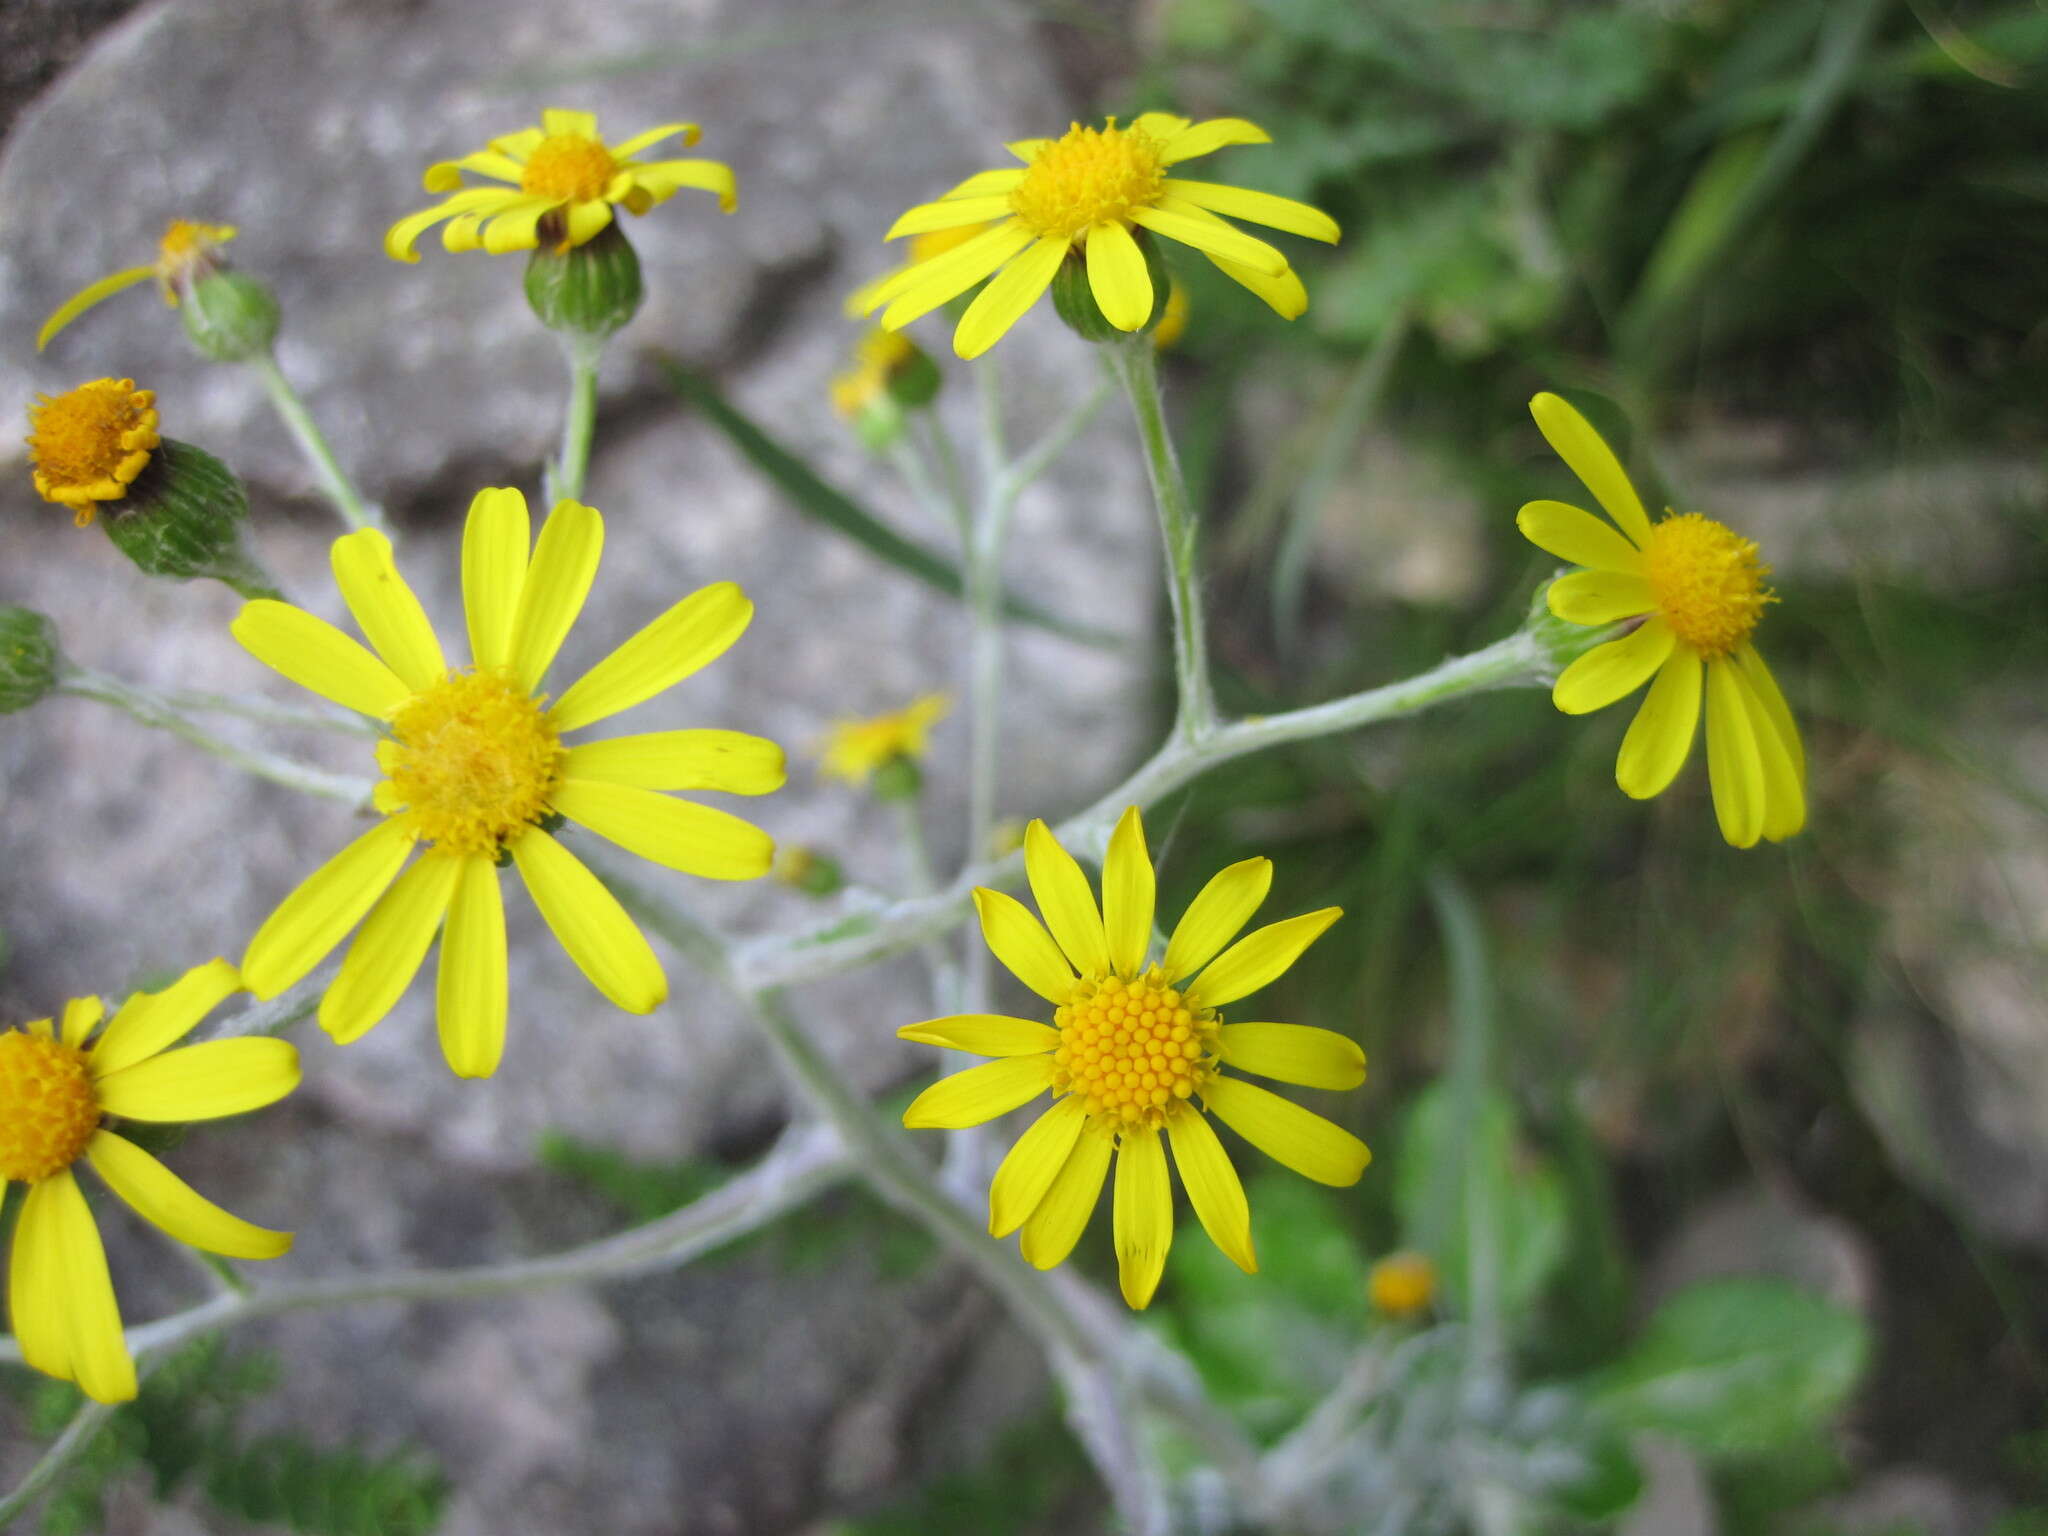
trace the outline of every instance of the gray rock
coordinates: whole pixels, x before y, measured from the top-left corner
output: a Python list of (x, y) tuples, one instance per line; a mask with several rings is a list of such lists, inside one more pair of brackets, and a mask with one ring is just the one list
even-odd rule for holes
[[(1001, 17), (890, 29), (798, 2), (616, 0), (572, 11), (531, 0), (413, 5), (165, 0), (114, 28), (19, 121), (0, 162), (0, 325), (21, 365), (0, 379), (0, 413), (19, 421), (32, 393), (118, 372), (158, 389), (166, 430), (226, 456), (251, 483), (262, 550), (297, 601), (339, 618), (325, 557), (336, 528), (251, 380), (197, 360), (146, 289), (117, 297), (32, 362), (26, 340), (54, 304), (97, 274), (144, 260), (172, 214), (239, 223), (234, 258), (275, 285), (287, 315), (280, 356), (361, 484), (400, 527), (400, 560), (445, 638), (460, 635), (454, 537), (475, 488), (533, 482), (557, 434), (566, 374), (520, 296), (521, 259), (427, 253), (415, 268), (382, 257), (383, 227), (418, 206), (423, 165), (535, 120), (543, 104), (595, 105), (615, 133), (687, 115), (742, 176), (741, 212), (727, 219), (688, 193), (632, 225), (651, 298), (609, 361), (589, 498), (607, 514), (607, 558), (556, 685), (702, 582), (737, 578), (759, 604), (753, 628), (727, 657), (611, 729), (713, 724), (767, 733), (792, 749), (791, 785), (770, 800), (730, 804), (784, 840), (827, 848), (869, 886), (899, 883), (888, 812), (816, 779), (810, 751), (834, 716), (873, 713), (963, 682), (963, 613), (802, 518), (663, 394), (635, 348), (658, 345), (714, 369), (746, 409), (912, 533), (941, 540), (829, 415), (824, 383), (853, 337), (839, 298), (892, 260), (878, 237), (897, 211), (1000, 157), (999, 142), (1070, 115), (1030, 31)], [(411, 1315), (389, 1308), (280, 1321), (268, 1333), (296, 1364), (280, 1416), (432, 1448), (462, 1491), (450, 1531), (770, 1531), (929, 1468), (922, 1447), (971, 1444), (972, 1425), (934, 1437), (905, 1405), (937, 1389), (909, 1377), (862, 1408), (893, 1356), (965, 1306), (956, 1277), (889, 1287), (751, 1262), (746, 1270)], [(193, 1178), (227, 1206), (304, 1231), (294, 1272), (483, 1260), (553, 1246), (594, 1218), (521, 1214), (536, 1137), (558, 1128), (652, 1159), (756, 1141), (787, 1105), (767, 1056), (732, 1003), (670, 956), (671, 1001), (647, 1019), (624, 1016), (596, 995), (513, 893), (511, 1046), (496, 1080), (459, 1084), (439, 1062), (426, 984), (362, 1043), (344, 1050), (302, 1026), (307, 1082), (295, 1107), (207, 1137)], [(75, 993), (123, 988), (241, 948), (272, 905), (360, 827), (345, 807), (295, 798), (96, 704), (65, 699), (0, 725), (0, 926), (13, 944), (0, 1009), (28, 1017)], [(218, 586), (146, 583), (99, 538), (35, 499), (18, 456), (0, 480), (0, 597), (49, 611), (75, 660), (145, 683), (306, 698), (241, 652), (226, 632), (239, 601)], [(1116, 407), (1019, 509), (1010, 580), (1053, 609), (1147, 638), (1158, 608), (1156, 539), (1134, 438)], [(1057, 816), (1091, 799), (1149, 744), (1146, 639), (1114, 654), (1014, 631), (1002, 753), (1005, 810)], [(867, 1087), (921, 1069), (894, 1026), (933, 1011), (919, 966), (907, 960), (807, 990), (796, 999), (827, 1050)], [(999, 347), (1015, 442), (1027, 442), (1091, 381), (1090, 359), (1043, 307)], [(619, 859), (609, 863), (737, 936), (827, 921), (832, 911), (766, 881), (731, 889)], [(962, 719), (940, 729), (927, 811), (942, 866), (963, 854)], [(992, 1346), (1012, 1388), (978, 1394), (979, 1424), (1038, 1391), (988, 1314), (946, 1356), (970, 1380)], [(342, 772), (373, 772), (361, 741), (222, 727)], [(115, 1236), (131, 1316), (177, 1304), (127, 1277), (162, 1269), (161, 1249)], [(956, 436), (973, 431), (964, 375), (945, 403)]]

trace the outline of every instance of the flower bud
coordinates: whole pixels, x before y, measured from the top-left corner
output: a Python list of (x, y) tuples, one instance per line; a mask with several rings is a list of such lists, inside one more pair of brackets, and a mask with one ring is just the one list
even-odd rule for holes
[(39, 701), (55, 687), (60, 657), (54, 625), (46, 616), (26, 608), (0, 604), (0, 715), (20, 711)]
[(843, 871), (836, 860), (811, 848), (797, 844), (780, 844), (777, 850), (771, 872), (778, 882), (811, 896), (821, 898), (837, 893), (844, 885)]
[(1437, 1289), (1437, 1269), (1432, 1260), (1420, 1252), (1402, 1251), (1391, 1255), (1372, 1266), (1368, 1279), (1369, 1298), (1374, 1308), (1389, 1319), (1403, 1321), (1415, 1318), (1431, 1306)]
[(246, 597), (279, 597), (275, 583), (246, 547), (247, 499), (241, 483), (223, 463), (199, 448), (165, 438), (122, 502), (107, 507), (100, 521), (112, 542), (147, 574), (182, 580), (203, 576), (219, 579)]
[(540, 240), (528, 262), (524, 282), (531, 308), (547, 328), (571, 335), (600, 341), (627, 325), (639, 308), (644, 295), (639, 262), (631, 243), (615, 221), (584, 244), (566, 248), (558, 232), (550, 237), (547, 224), (562, 217), (557, 213), (542, 219)]
[(1126, 332), (1113, 325), (1101, 311), (1091, 287), (1084, 255), (1078, 250), (1071, 252), (1058, 268), (1051, 287), (1056, 310), (1068, 326), (1088, 342), (1109, 342), (1126, 335), (1146, 333), (1159, 323), (1167, 307), (1171, 281), (1163, 260), (1144, 229), (1134, 231), (1152, 285), (1153, 303), (1149, 316), (1136, 332)]
[(179, 313), (189, 341), (201, 355), (215, 362), (245, 362), (267, 354), (279, 328), (279, 304), (269, 288), (252, 276), (221, 265), (185, 286)]

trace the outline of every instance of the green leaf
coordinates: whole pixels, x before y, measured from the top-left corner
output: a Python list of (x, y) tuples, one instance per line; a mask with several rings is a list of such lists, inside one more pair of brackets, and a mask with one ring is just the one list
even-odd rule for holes
[(1593, 1379), (1593, 1403), (1621, 1429), (1661, 1431), (1709, 1457), (1752, 1454), (1794, 1442), (1823, 1428), (1841, 1407), (1861, 1375), (1869, 1353), (1868, 1329), (1859, 1316), (1793, 1284), (1764, 1277), (1705, 1282), (1674, 1295), (1652, 1316), (1638, 1341), (1623, 1358)]
[[(944, 556), (886, 526), (840, 490), (823, 480), (812, 468), (731, 403), (708, 377), (663, 357), (656, 363), (669, 386), (724, 434), (736, 449), (805, 515), (847, 537), (881, 560), (955, 598), (963, 596), (964, 582), (958, 566)], [(1062, 618), (1007, 591), (1001, 604), (1004, 616), (1098, 648), (1115, 649), (1124, 643), (1121, 637), (1101, 629)]]
[(1472, 1124), (1465, 1124), (1458, 1097), (1442, 1079), (1421, 1093), (1411, 1110), (1398, 1147), (1394, 1197), (1406, 1244), (1427, 1254), (1437, 1263), (1445, 1290), (1461, 1309), (1468, 1304), (1472, 1202), (1495, 1213), (1494, 1241), (1501, 1311), (1510, 1318), (1528, 1312), (1553, 1277), (1566, 1252), (1569, 1224), (1564, 1184), (1550, 1163), (1521, 1145), (1512, 1103), (1497, 1090), (1486, 1090)]

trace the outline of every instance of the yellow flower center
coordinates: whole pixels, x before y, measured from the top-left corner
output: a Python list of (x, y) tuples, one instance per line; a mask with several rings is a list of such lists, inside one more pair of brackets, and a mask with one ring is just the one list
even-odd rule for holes
[(615, 158), (602, 141), (576, 134), (552, 134), (544, 137), (531, 153), (522, 172), (521, 185), (524, 191), (575, 203), (600, 202), (619, 166)]
[(1119, 1131), (1161, 1126), (1169, 1109), (1198, 1091), (1217, 1066), (1215, 1046), (1222, 1021), (1214, 1010), (1203, 1008), (1195, 996), (1166, 986), (1164, 973), (1157, 966), (1129, 981), (1114, 975), (1080, 979), (1054, 1017), (1061, 1041), (1054, 1053), (1054, 1090), (1082, 1096), (1090, 1116), (1105, 1118)]
[(30, 414), (31, 434), (27, 440), (36, 488), (46, 500), (73, 507), (80, 525), (90, 522), (95, 502), (120, 499), (147, 464), (159, 441), (153, 391), (136, 389), (132, 379), (99, 379), (55, 397), (40, 395)]
[(1097, 224), (1127, 220), (1132, 209), (1151, 206), (1159, 196), (1165, 173), (1160, 144), (1142, 130), (1119, 128), (1113, 118), (1102, 130), (1073, 125), (1066, 135), (1041, 149), (1010, 196), (1011, 208), (1028, 229), (1040, 237), (1059, 235), (1073, 240)]
[(1752, 634), (1765, 604), (1775, 600), (1762, 583), (1771, 568), (1759, 562), (1757, 545), (1699, 513), (1670, 516), (1653, 527), (1644, 565), (1659, 611), (1682, 642), (1708, 658), (1731, 654)]
[(494, 856), (513, 837), (548, 814), (548, 799), (558, 781), (564, 752), (547, 710), (503, 670), (452, 671), (445, 680), (414, 695), (392, 719), (392, 739), (380, 745), (377, 755), (388, 777), (377, 793), (380, 807), (403, 819), (417, 838), (453, 854)]
[(54, 1039), (21, 1031), (0, 1034), (0, 1181), (39, 1182), (73, 1163), (81, 1156), (99, 1124), (101, 1113), (82, 1050)]

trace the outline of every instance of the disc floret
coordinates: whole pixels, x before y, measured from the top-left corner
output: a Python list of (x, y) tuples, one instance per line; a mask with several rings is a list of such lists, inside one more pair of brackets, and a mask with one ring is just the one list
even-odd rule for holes
[(392, 720), (391, 739), (379, 746), (379, 760), (388, 775), (377, 791), (379, 806), (402, 820), (417, 839), (453, 854), (493, 856), (520, 833), (546, 816), (565, 752), (543, 701), (527, 693), (505, 669), (452, 670), (445, 680), (412, 696)]
[(154, 391), (137, 389), (132, 379), (94, 379), (58, 396), (41, 395), (30, 413), (31, 433), (27, 440), (35, 487), (43, 499), (72, 508), (78, 526), (91, 523), (98, 503), (122, 499), (160, 444)]
[(1091, 227), (1108, 222), (1128, 222), (1132, 209), (1152, 207), (1160, 196), (1166, 168), (1160, 143), (1139, 127), (1120, 128), (1112, 117), (1101, 130), (1074, 123), (1064, 136), (1041, 149), (1009, 196), (1012, 210), (1034, 235), (1080, 239)]
[(23, 1030), (0, 1034), (0, 1181), (40, 1182), (77, 1161), (100, 1124), (101, 1112), (84, 1051), (52, 1037)]
[(1750, 639), (1766, 604), (1775, 600), (1763, 583), (1771, 568), (1760, 561), (1758, 545), (1698, 512), (1669, 516), (1654, 526), (1644, 556), (1644, 569), (1659, 609), (1680, 641), (1708, 659), (1732, 654)]
[(602, 200), (619, 167), (616, 157), (600, 139), (574, 133), (558, 133), (546, 135), (533, 150), (521, 172), (520, 185), (525, 192), (575, 203), (587, 203)]
[(1061, 1042), (1053, 1052), (1055, 1092), (1080, 1096), (1091, 1120), (1112, 1131), (1157, 1130), (1173, 1110), (1200, 1090), (1219, 1064), (1216, 1047), (1222, 1020), (1215, 1010), (1203, 1007), (1196, 995), (1169, 987), (1162, 969), (1155, 965), (1132, 979), (1110, 974), (1078, 979), (1067, 1001), (1054, 1015)]

